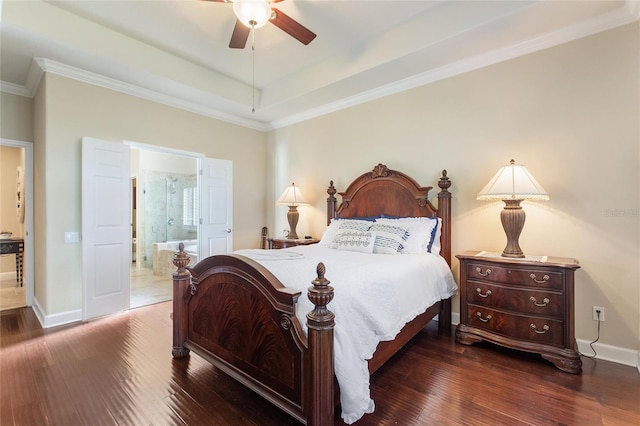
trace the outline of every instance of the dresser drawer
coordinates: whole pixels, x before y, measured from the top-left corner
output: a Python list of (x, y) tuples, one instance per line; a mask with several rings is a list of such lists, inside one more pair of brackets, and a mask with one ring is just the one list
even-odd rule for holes
[(538, 343), (557, 346), (564, 346), (564, 321), (545, 318), (532, 317), (499, 311), (475, 305), (468, 305), (467, 309), (468, 319), (468, 325), (493, 332), (507, 337), (521, 340), (533, 343)]
[(549, 268), (521, 267), (514, 267), (498, 266), (495, 264), (490, 264), (478, 262), (469, 262), (467, 265), (467, 274), (469, 279), (486, 280), (496, 282), (548, 289), (563, 290), (564, 284), (563, 273), (558, 271), (549, 270)]
[(561, 292), (539, 291), (534, 289), (515, 287), (511, 287), (469, 280), (466, 285), (466, 299), (469, 304), (473, 304), (526, 314), (530, 314), (561, 319), (564, 313), (563, 307), (564, 297)]

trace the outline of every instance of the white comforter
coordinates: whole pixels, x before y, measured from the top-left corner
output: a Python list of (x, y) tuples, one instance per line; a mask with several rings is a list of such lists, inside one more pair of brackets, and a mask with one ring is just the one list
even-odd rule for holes
[(409, 255), (369, 254), (338, 250), (319, 245), (310, 245), (278, 250), (240, 250), (236, 253), (253, 259), (265, 266), (287, 287), (302, 291), (296, 314), (306, 331), (306, 314), (314, 308), (306, 296), (306, 291), (315, 277), (317, 263), (322, 262), (326, 265), (326, 277), (335, 291), (334, 299), (327, 307), (335, 314), (334, 347), (335, 373), (340, 386), (342, 417), (346, 423), (351, 424), (367, 413), (373, 413), (375, 406), (369, 392), (369, 376), (367, 360), (371, 358), (379, 342), (393, 339), (404, 325), (438, 301), (454, 295), (457, 291), (455, 281), (445, 260), (437, 254)]

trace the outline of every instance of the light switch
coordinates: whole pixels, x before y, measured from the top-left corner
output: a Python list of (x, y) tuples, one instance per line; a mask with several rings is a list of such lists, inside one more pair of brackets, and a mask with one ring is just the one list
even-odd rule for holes
[(67, 243), (72, 243), (79, 242), (79, 232), (65, 232), (64, 237), (64, 242)]

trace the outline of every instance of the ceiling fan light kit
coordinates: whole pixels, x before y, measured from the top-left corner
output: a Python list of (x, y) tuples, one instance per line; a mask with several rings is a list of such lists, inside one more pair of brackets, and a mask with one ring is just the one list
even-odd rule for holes
[(232, 3), (234, 13), (237, 19), (230, 41), (229, 47), (235, 49), (244, 49), (247, 41), (252, 29), (256, 29), (264, 26), (268, 21), (304, 45), (308, 45), (311, 41), (315, 39), (316, 34), (280, 10), (270, 5), (285, 0), (203, 0), (205, 1), (227, 3)]
[(272, 11), (269, 3), (265, 0), (235, 0), (233, 3), (233, 9), (236, 16), (244, 25), (250, 28), (259, 28), (265, 25), (271, 17)]

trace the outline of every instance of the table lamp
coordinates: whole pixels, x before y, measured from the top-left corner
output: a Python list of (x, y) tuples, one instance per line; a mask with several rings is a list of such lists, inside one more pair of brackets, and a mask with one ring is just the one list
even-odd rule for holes
[(298, 187), (293, 183), (287, 188), (276, 202), (276, 205), (287, 205), (289, 209), (287, 216), (290, 229), (287, 238), (292, 239), (298, 239), (296, 231), (296, 226), (299, 218), (299, 214), (297, 210), (297, 206), (306, 203)]
[(516, 258), (524, 258), (525, 256), (519, 245), (518, 240), (523, 228), (526, 215), (520, 204), (522, 200), (549, 200), (548, 194), (526, 169), (524, 165), (517, 165), (512, 158), (509, 165), (501, 167), (495, 175), (477, 196), (478, 200), (503, 200), (505, 205), (501, 213), (501, 222), (507, 237), (507, 244), (502, 254), (503, 257)]

